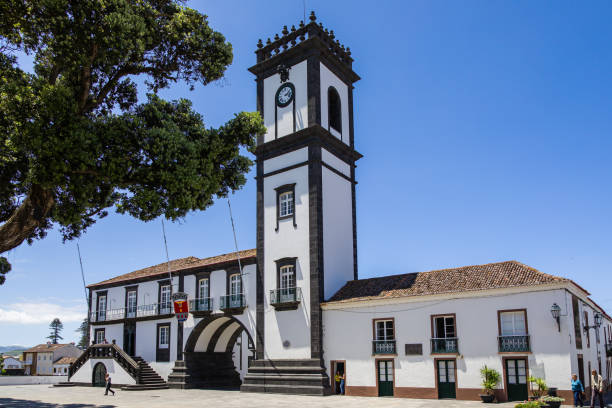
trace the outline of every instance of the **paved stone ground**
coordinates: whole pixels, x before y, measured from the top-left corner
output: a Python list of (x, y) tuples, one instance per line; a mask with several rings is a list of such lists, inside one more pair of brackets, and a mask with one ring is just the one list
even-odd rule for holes
[[(236, 391), (187, 390), (129, 391), (116, 390), (116, 396), (105, 396), (102, 388), (85, 387), (55, 388), (48, 385), (21, 385), (17, 386), (0, 386), (0, 407), (33, 408), (160, 408), (177, 407), (175, 408), (212, 407), (233, 408), (237, 407), (260, 408), (311, 408), (315, 407), (344, 408), (466, 408), (484, 408), (481, 402), (442, 400), (421, 400), (397, 398), (377, 398), (334, 396), (325, 397), (291, 396), (271, 394), (240, 393)], [(491, 406), (497, 408), (507, 408), (514, 407), (514, 403), (504, 403)], [(607, 403), (612, 403), (612, 393), (607, 394)]]
[[(292, 396), (269, 394), (243, 393), (235, 391), (189, 390), (127, 391), (116, 390), (116, 396), (105, 396), (102, 388), (83, 387), (55, 388), (44, 385), (24, 385), (20, 386), (0, 386), (0, 407), (35, 408), (114, 408), (118, 407), (141, 408), (165, 408), (218, 407), (227, 408), (242, 407), (255, 408), (304, 408), (323, 407), (336, 408), (422, 408), (438, 407), (451, 408), (466, 408), (483, 407), (481, 402), (456, 401), (420, 400), (397, 398), (378, 398), (335, 396), (324, 397)], [(512, 408), (515, 404), (507, 403), (494, 405), (498, 408)]]

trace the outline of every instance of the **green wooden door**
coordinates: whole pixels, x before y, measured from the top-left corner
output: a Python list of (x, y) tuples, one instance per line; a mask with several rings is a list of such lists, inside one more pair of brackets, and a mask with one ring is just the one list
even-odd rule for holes
[(437, 360), (437, 370), (438, 376), (437, 380), (438, 384), (438, 398), (443, 399), (452, 399), (456, 398), (456, 389), (455, 366), (455, 360)]
[(525, 359), (508, 359), (506, 362), (506, 369), (507, 387), (508, 401), (523, 401), (528, 399), (527, 372)]
[(93, 377), (93, 386), (101, 387), (105, 387), (106, 384), (105, 377), (107, 371), (103, 363), (97, 363), (94, 368)]
[(380, 360), (378, 362), (379, 396), (393, 396), (393, 361), (389, 360)]

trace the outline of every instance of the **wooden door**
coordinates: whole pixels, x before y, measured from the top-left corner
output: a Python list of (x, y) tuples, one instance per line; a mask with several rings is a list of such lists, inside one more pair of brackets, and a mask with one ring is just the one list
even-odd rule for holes
[(379, 389), (377, 394), (381, 397), (388, 396), (393, 396), (393, 375), (394, 377), (393, 368), (393, 360), (379, 360), (377, 364), (378, 384)]
[(92, 379), (93, 386), (100, 387), (105, 387), (106, 384), (105, 377), (107, 371), (103, 363), (97, 363), (94, 368), (93, 377), (93, 381)]
[(131, 356), (135, 356), (136, 332), (136, 326), (135, 322), (128, 322), (124, 324), (124, 337), (123, 348), (126, 353)]
[(506, 359), (506, 376), (508, 401), (524, 401), (528, 399), (527, 371), (526, 360), (524, 359)]
[(437, 360), (437, 367), (438, 399), (456, 399), (456, 389), (455, 366), (455, 360)]

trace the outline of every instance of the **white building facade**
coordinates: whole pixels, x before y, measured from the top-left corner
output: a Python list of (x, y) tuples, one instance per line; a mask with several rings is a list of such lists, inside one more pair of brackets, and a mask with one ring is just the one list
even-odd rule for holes
[[(355, 167), (361, 156), (355, 149), (353, 122), (353, 84), (360, 79), (353, 71), (351, 51), (338, 43), (334, 34), (317, 23), (313, 14), (308, 23), (282, 32), (284, 36), (257, 47), (257, 64), (250, 68), (257, 82), (257, 106), (268, 131), (258, 139), (256, 153), (257, 212), (256, 249), (208, 258), (185, 258), (121, 275), (89, 286), (91, 346), (70, 368), (71, 382), (101, 385), (105, 373), (111, 373), (114, 383), (133, 389), (143, 388), (240, 387), (242, 391), (326, 395), (338, 391), (333, 378), (336, 371), (345, 375), (347, 395), (478, 399), (481, 366), (498, 369), (504, 379), (496, 392), (499, 400), (523, 398), (529, 390), (528, 375), (541, 377), (567, 397), (570, 375), (577, 371), (587, 380), (586, 369), (597, 368), (609, 379), (612, 359), (612, 322), (583, 289), (567, 279), (551, 276), (514, 261), (492, 264), (363, 280), (358, 280), (356, 232)], [(187, 320), (179, 323), (173, 311), (172, 295), (178, 292), (188, 295), (189, 312)], [(560, 308), (558, 320), (551, 315), (553, 303)], [(601, 316), (603, 324), (592, 328), (595, 316)]]

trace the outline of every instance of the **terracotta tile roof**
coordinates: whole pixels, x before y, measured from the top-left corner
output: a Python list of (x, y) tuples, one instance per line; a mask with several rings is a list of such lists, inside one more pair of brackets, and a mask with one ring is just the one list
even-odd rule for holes
[(335, 294), (328, 302), (345, 302), (374, 299), (382, 299), (450, 293), (525, 286), (530, 286), (561, 282), (572, 282), (567, 279), (543, 273), (533, 268), (516, 261), (504, 262), (470, 266), (389, 276), (369, 279), (350, 281)]
[(24, 353), (29, 352), (52, 352), (58, 349), (68, 345), (69, 344), (40, 344), (28, 349), (23, 351)]
[(78, 359), (76, 358), (78, 357), (61, 357), (61, 358), (54, 362), (53, 364), (71, 364)]
[[(170, 268), (171, 272), (213, 265), (233, 261), (237, 261), (237, 256), (235, 252), (206, 258), (186, 257), (170, 261)], [(129, 281), (142, 278), (154, 277), (158, 276), (161, 277), (168, 272), (168, 264), (165, 262), (159, 264), (124, 274), (93, 284), (86, 286), (89, 288), (94, 288), (99, 286)], [(256, 257), (256, 249), (244, 250), (239, 252), (241, 259), (246, 259)]]

